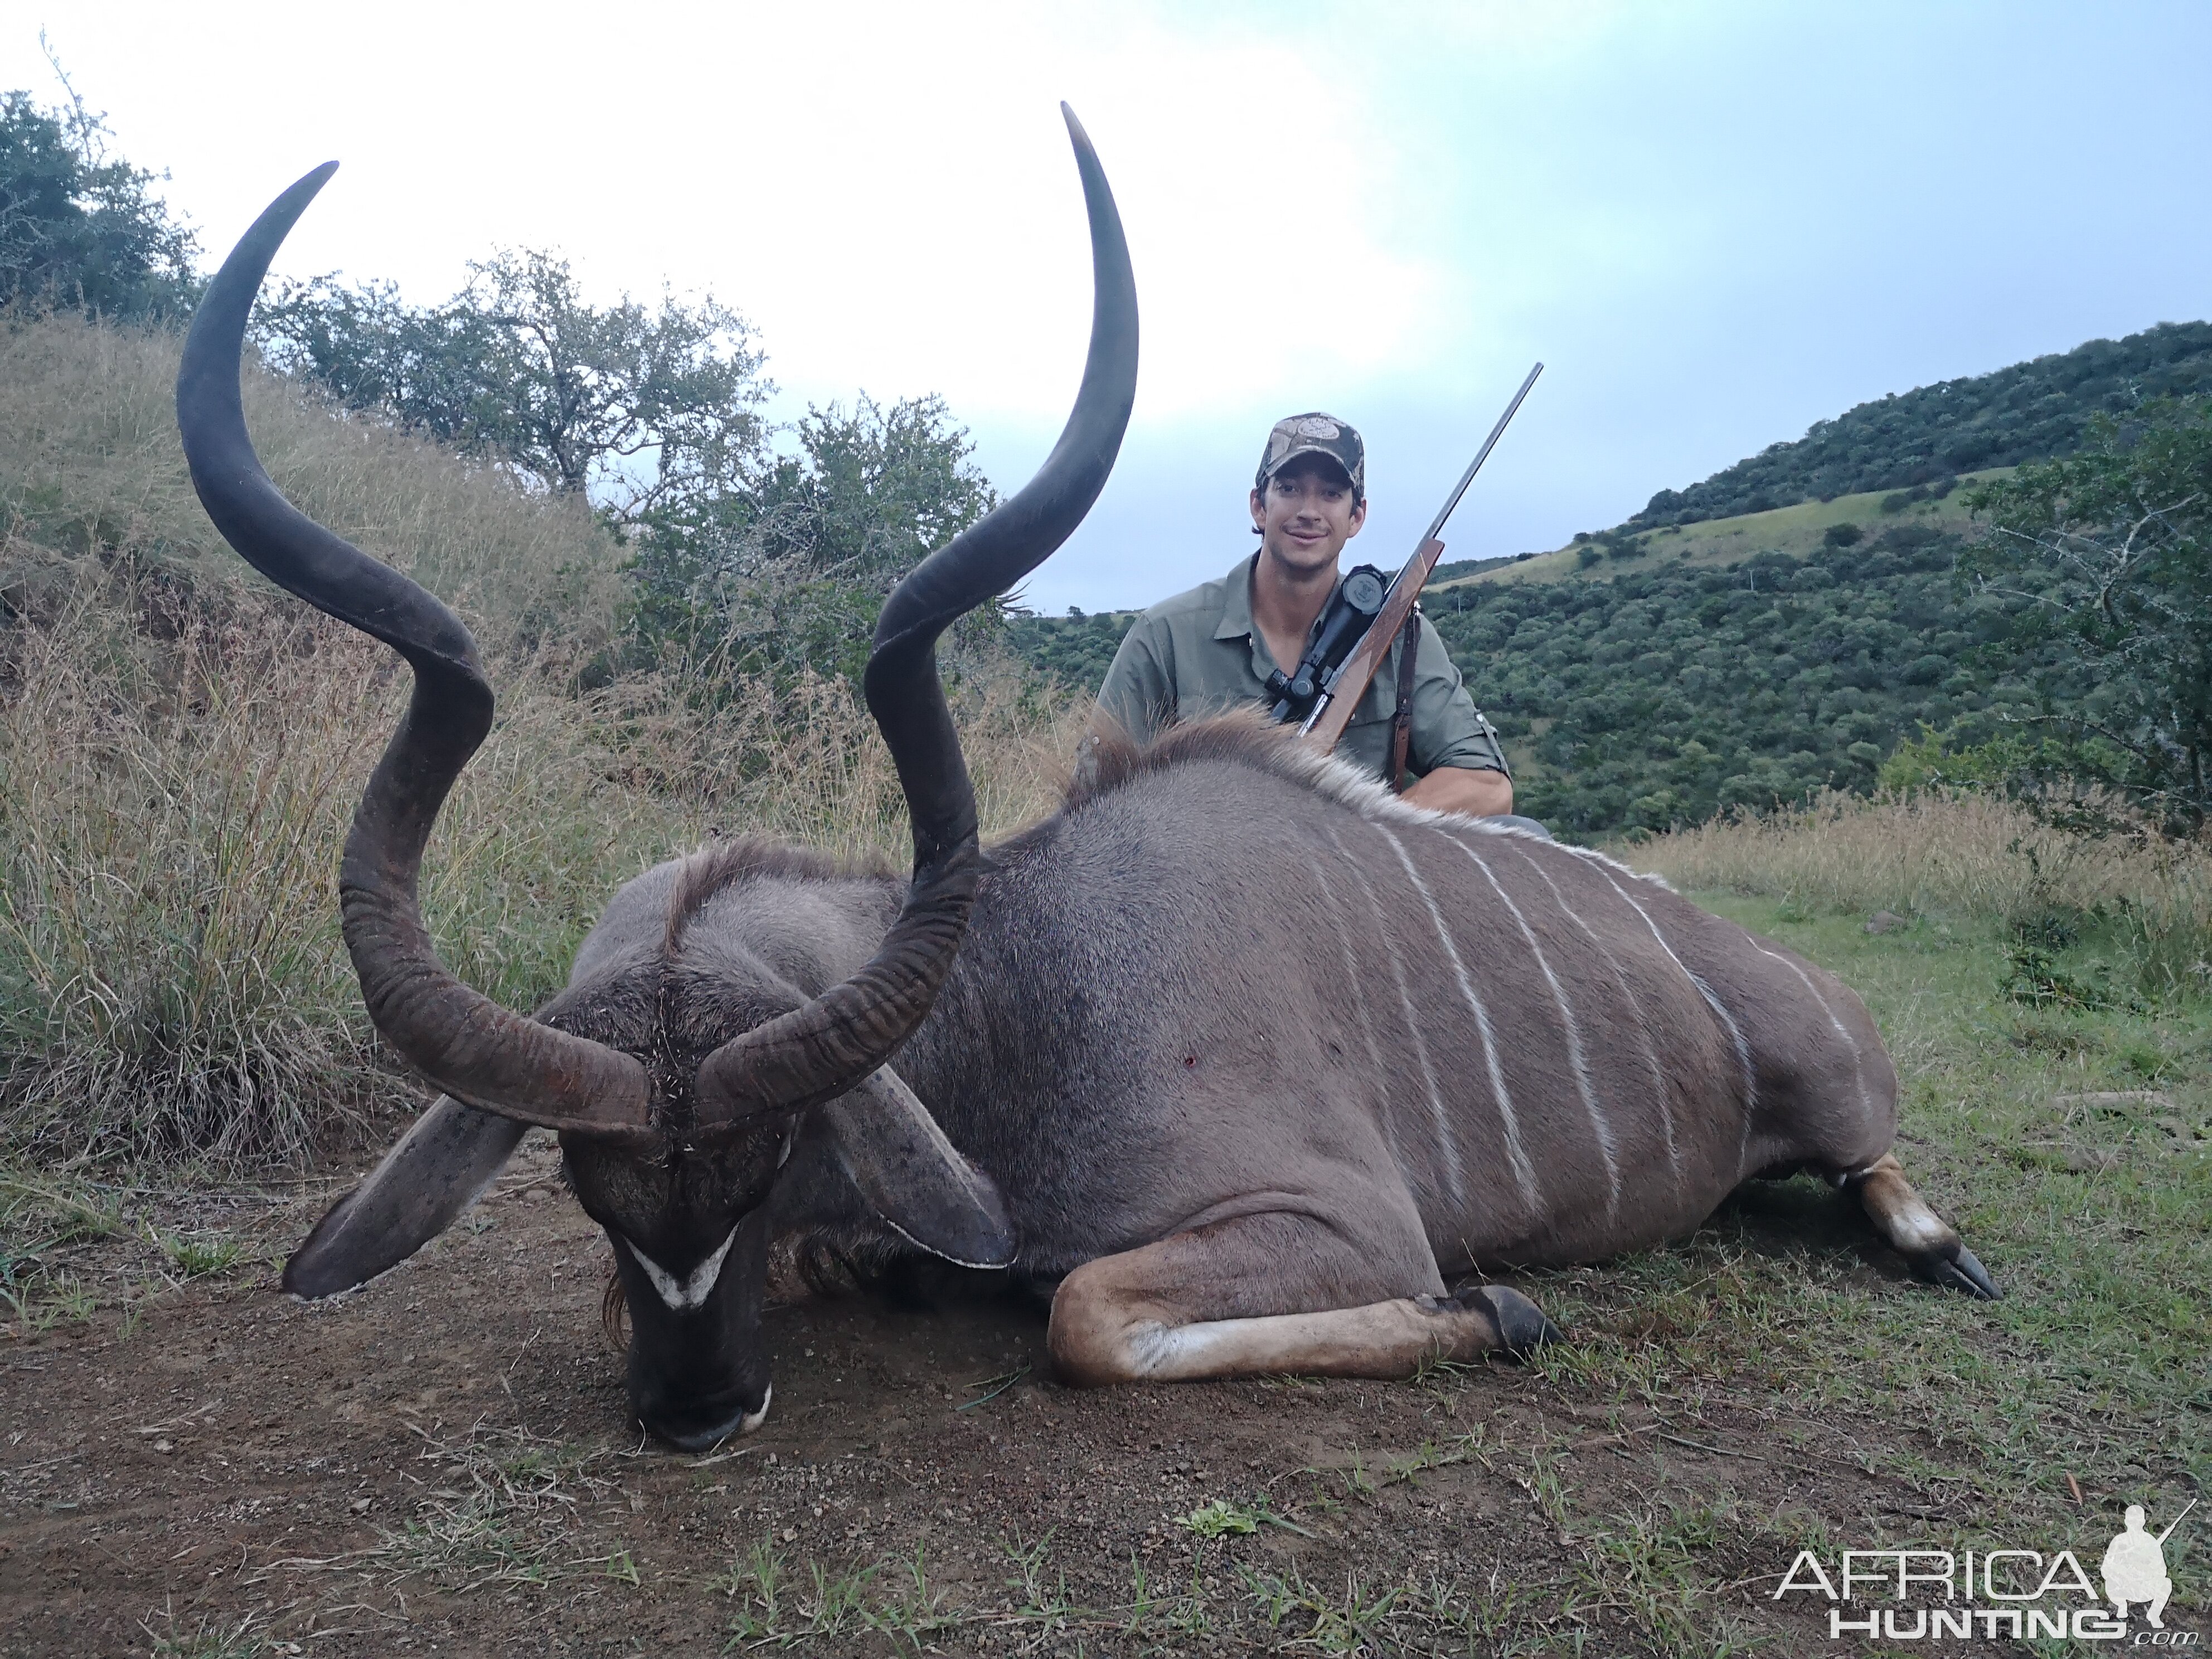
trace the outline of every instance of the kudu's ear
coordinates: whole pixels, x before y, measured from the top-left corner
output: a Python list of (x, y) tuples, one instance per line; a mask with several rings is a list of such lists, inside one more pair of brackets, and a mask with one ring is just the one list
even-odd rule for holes
[(479, 1196), (503, 1167), (530, 1126), (441, 1097), (419, 1119), (368, 1178), (332, 1207), (286, 1263), (283, 1288), (306, 1299), (325, 1297), (355, 1289), (401, 1262), (443, 1231)]
[(879, 1067), (854, 1090), (817, 1109), (826, 1121), (843, 1168), (878, 1216), (915, 1245), (957, 1265), (984, 1268), (1005, 1268), (1015, 1255), (1016, 1241), (1001, 1194), (989, 1176), (972, 1165), (950, 1141), (927, 1108), (889, 1066)]

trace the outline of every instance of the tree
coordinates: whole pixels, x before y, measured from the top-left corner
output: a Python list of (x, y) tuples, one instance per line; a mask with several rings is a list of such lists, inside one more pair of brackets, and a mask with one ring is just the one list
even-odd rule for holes
[(186, 314), (198, 289), (192, 266), (195, 235), (173, 219), (154, 190), (157, 176), (108, 154), (106, 118), (88, 111), (64, 76), (65, 103), (58, 112), (42, 108), (27, 91), (0, 94), (0, 305), (75, 309), (118, 320), (158, 321)]
[[(881, 405), (863, 394), (853, 406), (812, 407), (794, 429), (798, 451), (779, 456), (749, 488), (677, 499), (643, 515), (635, 537), (634, 635), (652, 649), (672, 647), (691, 659), (713, 653), (726, 672), (789, 672), (804, 664), (819, 672), (854, 674), (865, 660), (876, 616), (891, 587), (921, 560), (998, 504), (994, 491), (972, 461), (972, 444), (936, 396)], [(958, 635), (969, 639), (1000, 626), (1003, 613), (989, 606), (963, 621)]]
[[(996, 503), (966, 437), (938, 398), (813, 408), (791, 431), (797, 446), (779, 453), (760, 407), (772, 389), (744, 319), (712, 300), (590, 306), (565, 260), (526, 250), (471, 264), (468, 287), (440, 306), (409, 306), (389, 283), (344, 283), (330, 276), (283, 290), (258, 315), (264, 352), (277, 367), (319, 384), (347, 407), (375, 414), (513, 471), (550, 492), (586, 495), (634, 550), (629, 645), (635, 659), (680, 663), (711, 696), (735, 674), (858, 673), (884, 596), (901, 577)], [(987, 606), (957, 625), (956, 641), (997, 629), (1003, 612)]]
[(1967, 501), (1989, 520), (1989, 532), (1963, 567), (1987, 589), (2026, 600), (2016, 631), (2025, 641), (2057, 641), (2087, 671), (2092, 693), (2042, 719), (2073, 737), (2065, 763), (2075, 774), (2120, 791), (2177, 832), (2201, 831), (2212, 808), (2212, 401), (2157, 400), (2124, 420), (2103, 416), (2091, 423), (2089, 446), (2073, 458), (2021, 467), (2009, 477), (1976, 489)]
[(511, 469), (552, 493), (588, 495), (617, 526), (631, 526), (658, 513), (679, 512), (750, 487), (769, 460), (759, 406), (774, 387), (759, 375), (763, 362), (744, 319), (708, 297), (690, 305), (668, 294), (650, 308), (626, 296), (605, 309), (587, 303), (568, 263), (548, 252), (522, 250), (471, 263), (470, 284), (441, 306), (409, 307), (389, 284), (344, 285), (331, 276), (283, 289), (258, 320), (264, 351), (280, 368), (319, 382), (349, 408), (380, 412), (398, 423)]

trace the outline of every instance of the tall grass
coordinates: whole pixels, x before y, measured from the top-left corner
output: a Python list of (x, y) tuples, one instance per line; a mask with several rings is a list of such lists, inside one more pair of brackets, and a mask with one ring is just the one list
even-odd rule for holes
[[(150, 642), (128, 630), (111, 580), (12, 636), (11, 690), (0, 714), (0, 1137), (40, 1159), (97, 1154), (241, 1162), (295, 1158), (368, 1089), (388, 1088), (337, 933), (335, 878), (340, 848), (360, 787), (404, 704), (409, 677), (387, 651), (292, 606), (255, 604), (219, 623), (190, 620), (175, 640)], [(512, 1006), (527, 1009), (557, 988), (580, 938), (622, 879), (718, 833), (763, 830), (849, 855), (903, 856), (907, 820), (894, 769), (865, 712), (842, 682), (810, 681), (779, 695), (759, 684), (704, 714), (670, 681), (639, 676), (581, 696), (544, 665), (516, 661), (495, 674), (505, 686), (497, 726), (448, 803), (426, 861), (422, 901), (442, 951), (461, 977)], [(1048, 810), (1072, 738), (1071, 710), (1008, 678), (971, 689), (960, 710), (987, 823), (995, 833)]]
[[(77, 560), (125, 558), (197, 591), (258, 584), (216, 532), (193, 494), (176, 433), (173, 392), (181, 343), (175, 336), (58, 318), (0, 323), (0, 595), (14, 611), (50, 611), (76, 589)], [(243, 382), (246, 416), (273, 481), (310, 516), (410, 573), (460, 611), (489, 651), (556, 649), (574, 659), (599, 650), (615, 625), (622, 551), (583, 503), (532, 495), (495, 468), (475, 465), (370, 420), (344, 419), (296, 384), (249, 366)]]
[[(229, 1166), (295, 1160), (372, 1094), (404, 1087), (376, 1048), (337, 927), (336, 868), (355, 800), (406, 698), (409, 675), (392, 654), (246, 576), (192, 497), (173, 424), (173, 340), (60, 319), (0, 331), (0, 1155), (201, 1160)], [(665, 674), (634, 674), (582, 693), (577, 670), (605, 645), (616, 618), (619, 550), (584, 510), (528, 496), (502, 477), (373, 425), (337, 417), (272, 376), (247, 375), (247, 416), (273, 477), (308, 513), (404, 568), (453, 604), (479, 635), (501, 695), (498, 724), (446, 807), (426, 859), (422, 897), (434, 937), (457, 974), (511, 1006), (528, 1009), (559, 986), (575, 945), (621, 880), (714, 836), (761, 830), (848, 855), (907, 856), (905, 808), (886, 750), (843, 681), (725, 684), (711, 705)], [(955, 700), (988, 832), (1011, 829), (1050, 808), (1080, 711), (1012, 665), (975, 662)]]
[(2020, 802), (1975, 791), (1917, 791), (1871, 799), (1831, 792), (1799, 811), (1721, 820), (1654, 837), (1630, 852), (1633, 862), (1688, 889), (1717, 889), (1786, 899), (1814, 910), (1942, 916), (2008, 930), (2030, 929), (2056, 919), (2108, 924), (2125, 943), (2148, 992), (2160, 995), (2212, 989), (2212, 844), (2172, 842), (2148, 835), (2088, 836), (2046, 823)]

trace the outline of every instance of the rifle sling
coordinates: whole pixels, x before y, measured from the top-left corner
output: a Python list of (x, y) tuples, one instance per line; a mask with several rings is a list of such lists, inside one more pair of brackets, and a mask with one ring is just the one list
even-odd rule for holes
[(1403, 791), (1405, 770), (1409, 751), (1421, 611), (1417, 600), (1408, 610), (1401, 637), (1388, 781), (1393, 792)]

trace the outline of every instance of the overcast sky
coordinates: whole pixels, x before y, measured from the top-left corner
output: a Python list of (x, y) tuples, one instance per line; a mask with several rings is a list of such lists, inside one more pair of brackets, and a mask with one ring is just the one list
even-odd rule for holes
[(1448, 534), (1450, 558), (1552, 547), (1867, 398), (2212, 312), (2212, 137), (2205, 119), (2212, 4), (1449, 4), (645, 5), (131, 5), (10, 0), (0, 21), (0, 85), (52, 93), (40, 26), (129, 158), (173, 174), (167, 194), (216, 258), (276, 191), (325, 158), (345, 163), (289, 244), (280, 270), (392, 277), (415, 300), (442, 298), (493, 245), (560, 247), (598, 293), (712, 290), (757, 325), (787, 416), (831, 398), (943, 393), (1002, 490), (1018, 486), (1049, 447), (1077, 380), (1090, 308), (1083, 216), (1056, 101), (1072, 101), (1098, 146), (1129, 228), (1145, 326), (1139, 404), (1115, 477), (1088, 523), (1029, 587), (1040, 609), (1135, 605), (1218, 574), (1251, 546), (1243, 501), (1267, 425), (1282, 413), (1327, 408), (1367, 434), (1374, 512), (1358, 553), (1395, 567), (1532, 360), (1550, 367)]

